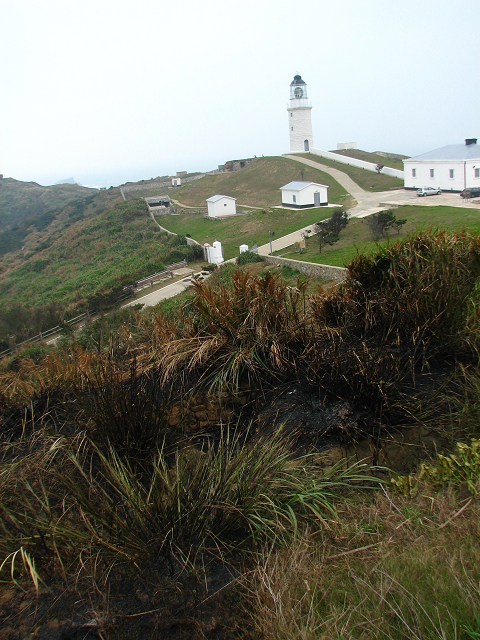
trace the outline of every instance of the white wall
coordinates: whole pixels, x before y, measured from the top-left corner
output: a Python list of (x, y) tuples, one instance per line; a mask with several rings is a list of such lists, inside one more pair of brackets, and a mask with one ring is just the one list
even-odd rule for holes
[[(371, 171), (376, 172), (376, 164), (342, 155), (318, 149), (311, 148), (310, 150), (312, 154), (318, 155), (341, 163), (365, 169)], [(404, 171), (399, 170), (388, 167), (384, 167), (381, 172), (383, 174), (398, 178), (404, 180)]]
[(208, 206), (208, 217), (216, 217), (236, 214), (236, 204), (235, 199), (225, 197), (213, 202), (207, 202)]
[[(425, 186), (437, 187), (445, 191), (461, 191), (465, 188), (480, 187), (480, 177), (475, 178), (475, 168), (480, 168), (480, 159), (476, 161), (472, 160), (463, 161), (457, 160), (432, 160), (416, 161), (404, 160), (405, 188), (421, 188)], [(430, 169), (434, 169), (434, 178), (430, 177)], [(454, 169), (454, 178), (450, 178), (450, 170)], [(416, 169), (416, 177), (412, 176), (412, 169)]]
[(302, 152), (305, 150), (304, 141), (308, 139), (309, 145), (309, 149), (311, 150), (313, 146), (313, 137), (311, 117), (311, 107), (288, 108), (288, 116), (290, 143), (290, 152)]

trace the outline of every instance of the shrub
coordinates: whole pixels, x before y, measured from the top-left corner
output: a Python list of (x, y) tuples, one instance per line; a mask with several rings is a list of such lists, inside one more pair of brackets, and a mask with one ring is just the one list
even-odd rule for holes
[(245, 251), (238, 256), (236, 260), (237, 265), (242, 265), (259, 262), (263, 262), (264, 258), (256, 253), (249, 251)]

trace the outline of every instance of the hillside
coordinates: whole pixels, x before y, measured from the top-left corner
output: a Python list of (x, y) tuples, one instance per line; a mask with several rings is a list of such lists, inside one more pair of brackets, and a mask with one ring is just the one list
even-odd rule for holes
[(75, 184), (64, 183), (51, 186), (43, 186), (33, 182), (25, 182), (9, 178), (3, 178), (0, 182), (0, 231), (6, 228), (20, 223), (28, 219), (35, 219), (61, 208), (73, 201), (97, 194), (97, 189), (92, 189)]
[(350, 176), (352, 180), (365, 190), (372, 192), (386, 191), (392, 189), (401, 189), (404, 185), (403, 180), (383, 174), (379, 174), (368, 170), (339, 162), (334, 161), (327, 158), (310, 153), (295, 153), (295, 155), (307, 158), (319, 163), (339, 170)]
[(189, 206), (206, 206), (205, 200), (209, 197), (218, 193), (231, 196), (237, 198), (237, 204), (261, 207), (267, 207), (281, 204), (281, 196), (280, 187), (293, 180), (301, 180), (303, 171), (303, 180), (316, 182), (329, 186), (329, 202), (347, 204), (349, 197), (345, 190), (328, 174), (309, 167), (302, 167), (293, 161), (282, 157), (263, 157), (256, 159), (250, 164), (238, 171), (212, 175), (169, 191), (170, 196)]
[(46, 227), (39, 230), (32, 226), (23, 240), (23, 246), (0, 257), (0, 340), (13, 333), (22, 338), (55, 325), (61, 317), (71, 317), (83, 311), (112, 303), (117, 298), (123, 287), (139, 278), (163, 269), (165, 264), (192, 257), (195, 252), (186, 245), (185, 238), (169, 237), (161, 232), (148, 215), (145, 203), (141, 198), (124, 203), (118, 189), (96, 192), (91, 202), (80, 200), (57, 213)]

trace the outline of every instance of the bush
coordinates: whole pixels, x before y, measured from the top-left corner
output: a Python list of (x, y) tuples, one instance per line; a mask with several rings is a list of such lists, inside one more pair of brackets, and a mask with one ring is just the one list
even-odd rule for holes
[(245, 251), (238, 256), (236, 260), (236, 265), (242, 265), (259, 262), (264, 262), (264, 258), (256, 253), (249, 251)]

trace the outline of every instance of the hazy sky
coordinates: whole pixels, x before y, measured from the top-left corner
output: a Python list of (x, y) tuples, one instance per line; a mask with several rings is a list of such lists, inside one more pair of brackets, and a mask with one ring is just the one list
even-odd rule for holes
[(306, 82), (312, 105), (314, 147), (335, 150), (337, 142), (356, 141), (360, 149), (389, 151), (413, 155), (480, 135), (479, 55), (480, 51), (480, 0), (180, 0), (0, 0), (0, 172), (9, 177), (49, 184), (71, 176), (82, 184), (108, 186), (177, 172), (212, 169), (230, 159), (284, 153), (289, 151), (287, 111), (290, 82), (298, 71)]

